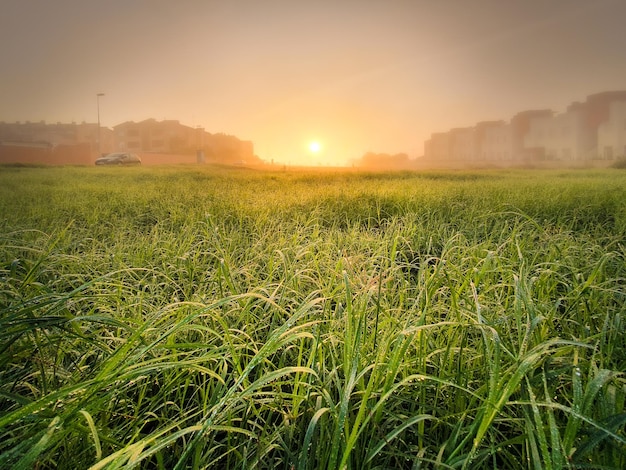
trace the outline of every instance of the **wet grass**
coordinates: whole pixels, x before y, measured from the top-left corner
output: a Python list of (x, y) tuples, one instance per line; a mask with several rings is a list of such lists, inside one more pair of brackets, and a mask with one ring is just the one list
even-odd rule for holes
[(193, 166), (174, 168), (4, 168), (0, 179), (0, 468), (201, 468), (360, 469), (393, 468), (540, 469), (626, 467), (626, 342), (624, 335), (626, 307), (626, 175), (617, 170), (384, 173), (257, 172)]

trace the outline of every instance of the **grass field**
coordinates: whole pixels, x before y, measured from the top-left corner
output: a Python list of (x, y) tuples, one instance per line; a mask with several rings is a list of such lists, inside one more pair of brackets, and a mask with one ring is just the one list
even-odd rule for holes
[(383, 173), (269, 172), (185, 166), (150, 168), (0, 168), (0, 468), (290, 469), (626, 469), (626, 173), (622, 170)]

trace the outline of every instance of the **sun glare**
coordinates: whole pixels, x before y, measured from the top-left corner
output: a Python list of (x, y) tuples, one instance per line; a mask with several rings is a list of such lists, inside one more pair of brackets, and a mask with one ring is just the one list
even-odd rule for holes
[(313, 141), (309, 143), (309, 148), (310, 152), (315, 153), (319, 153), (321, 150), (321, 145), (320, 143), (316, 141)]

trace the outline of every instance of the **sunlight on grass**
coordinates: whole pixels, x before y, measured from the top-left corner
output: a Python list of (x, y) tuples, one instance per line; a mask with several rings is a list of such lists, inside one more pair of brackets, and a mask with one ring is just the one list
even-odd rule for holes
[(448, 468), (491, 469), (625, 468), (626, 464), (626, 345), (623, 334), (626, 309), (626, 175), (616, 170), (559, 172), (503, 171), (481, 172), (371, 173), (259, 172), (202, 167), (156, 168), (123, 169), (65, 168), (5, 168), (0, 175), (0, 255), (0, 468), (269, 468), (302, 469)]

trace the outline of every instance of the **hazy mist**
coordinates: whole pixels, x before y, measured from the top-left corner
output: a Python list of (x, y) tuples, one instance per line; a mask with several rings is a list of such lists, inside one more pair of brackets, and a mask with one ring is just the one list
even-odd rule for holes
[(254, 142), (255, 151), (263, 160), (296, 164), (344, 164), (366, 154), (408, 155), (409, 159), (422, 155), (424, 142), (432, 133), (491, 119), (507, 119), (523, 109), (548, 108), (559, 110), (591, 93), (626, 88), (626, 62), (624, 58), (626, 4), (623, 0), (477, 1), (337, 1), (296, 2), (283, 0), (249, 1), (153, 0), (92, 2), (75, 0), (4, 2), (0, 19), (0, 59), (3, 71), (0, 86), (0, 121), (96, 121), (96, 93), (106, 93), (100, 100), (101, 125), (109, 127), (128, 120), (173, 119), (214, 132), (224, 132)]

